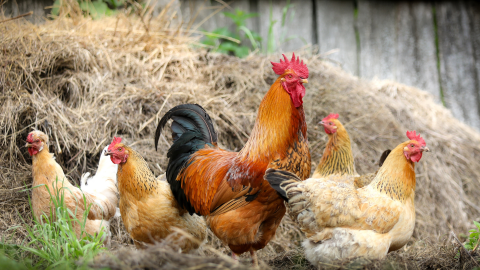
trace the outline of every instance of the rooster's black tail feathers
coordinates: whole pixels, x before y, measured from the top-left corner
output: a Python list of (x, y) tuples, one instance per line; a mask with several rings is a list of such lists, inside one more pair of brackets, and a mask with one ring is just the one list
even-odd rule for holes
[(205, 143), (213, 144), (217, 142), (217, 135), (214, 129), (211, 119), (204, 109), (199, 104), (183, 104), (175, 107), (168, 111), (161, 119), (157, 127), (155, 135), (155, 147), (157, 151), (158, 141), (162, 130), (169, 119), (174, 119), (171, 126), (172, 132), (172, 137), (175, 143), (181, 136), (181, 135), (188, 131), (195, 131), (201, 134)]
[(161, 132), (169, 119), (173, 120), (171, 127), (172, 135), (174, 142), (168, 151), (167, 155), (169, 161), (166, 173), (166, 178), (170, 185), (172, 192), (179, 204), (185, 208), (191, 214), (197, 212), (190, 203), (181, 187), (181, 181), (177, 181), (177, 177), (183, 168), (187, 167), (192, 154), (208, 145), (213, 146), (217, 141), (217, 135), (214, 129), (211, 119), (204, 109), (199, 104), (183, 104), (173, 108), (164, 115), (158, 124), (155, 135), (155, 148), (157, 149)]

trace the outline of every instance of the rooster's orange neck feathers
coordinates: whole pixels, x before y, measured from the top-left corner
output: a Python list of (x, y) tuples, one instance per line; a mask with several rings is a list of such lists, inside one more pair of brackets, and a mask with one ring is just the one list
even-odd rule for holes
[(403, 202), (410, 198), (413, 198), (415, 191), (416, 182), (415, 173), (415, 167), (414, 163), (406, 159), (403, 152), (404, 147), (409, 143), (405, 142), (396, 147), (388, 156), (381, 168), (379, 170), (375, 178), (370, 185), (382, 193), (386, 194), (392, 198)]
[(307, 140), (306, 134), (307, 130), (305, 120), (303, 105), (298, 108), (294, 106), (290, 96), (285, 90), (281, 83), (281, 75), (273, 84), (261, 102), (255, 124), (249, 139), (239, 154), (242, 160), (248, 160), (251, 162), (264, 162), (268, 163), (280, 154), (285, 155), (288, 149), (294, 142), (298, 140), (298, 136), (303, 136)]
[(319, 164), (316, 169), (313, 175), (314, 178), (325, 177), (331, 175), (356, 175), (354, 160), (351, 148), (351, 144), (349, 136), (345, 128), (341, 124), (337, 124), (337, 131), (329, 136), (329, 139)]

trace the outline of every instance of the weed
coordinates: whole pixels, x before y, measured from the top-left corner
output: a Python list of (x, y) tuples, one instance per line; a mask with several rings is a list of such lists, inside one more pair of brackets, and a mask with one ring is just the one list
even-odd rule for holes
[(475, 221), (473, 221), (474, 225), (478, 228), (476, 229), (469, 230), (469, 235), (467, 241), (464, 245), (466, 249), (473, 251), (477, 250), (478, 247), (480, 243), (480, 238), (479, 240), (480, 234), (480, 223)]
[[(246, 57), (249, 53), (251, 48), (256, 49), (260, 47), (261, 38), (259, 34), (247, 28), (245, 22), (248, 19), (259, 15), (256, 13), (247, 13), (238, 9), (236, 9), (234, 13), (228, 12), (223, 12), (223, 14), (234, 22), (235, 26), (235, 32), (231, 32), (227, 27), (220, 27), (211, 32), (206, 32), (204, 37), (202, 43), (213, 48), (215, 51), (226, 54), (232, 54), (241, 58)], [(242, 44), (242, 39), (250, 41), (250, 46)]]
[[(6, 244), (3, 240), (0, 244), (0, 268), (5, 269), (9, 267), (17, 269), (87, 269), (87, 263), (91, 261), (95, 256), (105, 249), (103, 243), (104, 232), (102, 230), (99, 234), (92, 236), (87, 234), (85, 230), (85, 225), (90, 207), (86, 205), (86, 199), (83, 197), (86, 211), (84, 212), (81, 220), (76, 219), (76, 214), (77, 208), (73, 211), (67, 208), (65, 204), (65, 192), (70, 192), (67, 187), (54, 188), (58, 181), (53, 184), (53, 195), (47, 185), (46, 187), (51, 197), (51, 206), (50, 215), (43, 215), (39, 221), (34, 217), (33, 226), (24, 221), (25, 227), (29, 237), (19, 245)], [(81, 238), (77, 238), (75, 230), (75, 226), (79, 226)], [(43, 188), (44, 184), (31, 188)], [(17, 228), (11, 228), (12, 231)], [(30, 206), (31, 202), (29, 198)]]

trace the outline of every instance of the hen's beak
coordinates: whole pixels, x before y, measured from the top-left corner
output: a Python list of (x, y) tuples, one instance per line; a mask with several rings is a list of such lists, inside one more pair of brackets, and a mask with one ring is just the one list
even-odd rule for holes
[(113, 155), (112, 154), (112, 152), (111, 151), (107, 149), (108, 150), (106, 150), (104, 155), (107, 156)]
[(317, 123), (321, 125), (324, 126), (325, 124), (325, 122), (321, 121)]
[(421, 151), (426, 152), (430, 152), (429, 148), (425, 146), (424, 146), (420, 148), (423, 150)]
[(308, 83), (308, 80), (306, 79), (301, 79), (300, 82), (302, 83), (306, 83), (304, 84)]
[(32, 144), (28, 142), (27, 142), (25, 146), (26, 147), (28, 148), (33, 146), (33, 144)]

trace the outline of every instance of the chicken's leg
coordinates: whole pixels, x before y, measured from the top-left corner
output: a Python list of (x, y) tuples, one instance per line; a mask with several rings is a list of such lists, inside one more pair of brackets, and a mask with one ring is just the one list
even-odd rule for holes
[(250, 254), (252, 258), (252, 263), (253, 267), (258, 268), (258, 260), (257, 255), (254, 249), (252, 247), (250, 250)]
[(232, 252), (232, 259), (233, 259), (238, 262), (238, 255), (236, 253)]

